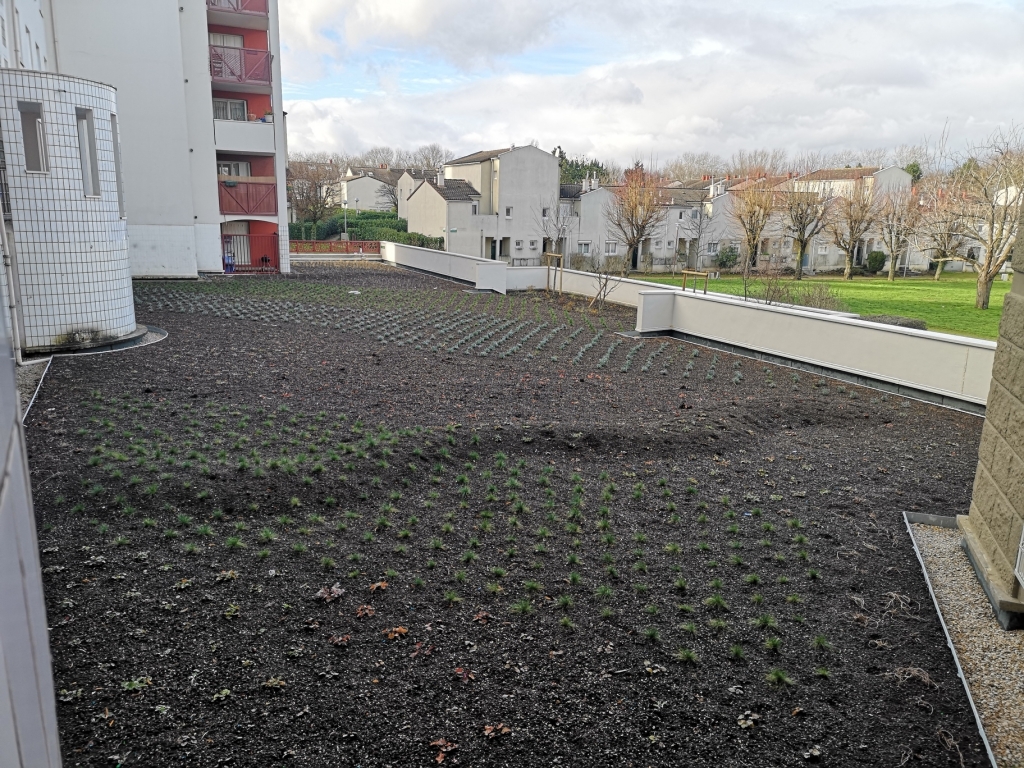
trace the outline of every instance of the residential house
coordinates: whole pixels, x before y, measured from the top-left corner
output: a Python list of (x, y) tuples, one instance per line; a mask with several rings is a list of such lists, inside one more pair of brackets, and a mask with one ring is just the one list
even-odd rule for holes
[[(446, 249), (470, 255), (504, 261), (517, 266), (540, 265), (545, 245), (545, 208), (550, 216), (553, 208), (560, 205), (558, 158), (532, 145), (479, 152), (451, 161), (444, 166), (441, 178), (429, 179), (411, 191), (406, 201), (408, 208), (408, 229), (425, 235), (445, 237)], [(420, 195), (435, 198), (429, 203), (414, 203)], [(449, 181), (466, 183), (454, 185), (452, 193), (447, 192)], [(437, 205), (437, 199), (444, 200), (444, 205)]]

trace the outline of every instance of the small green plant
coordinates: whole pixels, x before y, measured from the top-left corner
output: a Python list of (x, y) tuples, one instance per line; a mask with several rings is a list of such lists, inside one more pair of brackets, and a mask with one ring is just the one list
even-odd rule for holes
[(646, 642), (653, 643), (660, 643), (661, 639), (660, 632), (658, 628), (654, 626), (648, 626), (643, 630), (642, 634)]
[(776, 668), (771, 670), (766, 677), (767, 681), (771, 684), (776, 685), (793, 686), (794, 682), (787, 672), (781, 669)]
[(745, 661), (745, 654), (743, 646), (739, 644), (735, 644), (730, 647), (729, 652), (730, 658), (736, 661)]
[(675, 656), (676, 660), (685, 664), (696, 665), (698, 662), (698, 656), (693, 650), (686, 648), (681, 648), (676, 651)]
[(822, 635), (816, 635), (811, 641), (811, 647), (815, 649), (824, 651), (831, 650), (832, 646), (826, 637)]
[(455, 590), (447, 590), (444, 594), (444, 601), (450, 605), (454, 605), (462, 602), (462, 599)]
[(780, 653), (782, 642), (780, 637), (772, 636), (765, 640), (765, 648), (771, 652), (776, 653)]
[(531, 602), (527, 599), (521, 599), (512, 604), (509, 609), (511, 613), (522, 615), (527, 615), (533, 612), (533, 607)]

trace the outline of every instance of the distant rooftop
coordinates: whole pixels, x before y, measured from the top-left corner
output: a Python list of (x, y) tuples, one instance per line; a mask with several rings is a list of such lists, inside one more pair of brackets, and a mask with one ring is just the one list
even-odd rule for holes
[(471, 164), (481, 162), (495, 158), (502, 154), (509, 152), (513, 148), (509, 147), (507, 148), (497, 149), (477, 152), (448, 162), (447, 165)]

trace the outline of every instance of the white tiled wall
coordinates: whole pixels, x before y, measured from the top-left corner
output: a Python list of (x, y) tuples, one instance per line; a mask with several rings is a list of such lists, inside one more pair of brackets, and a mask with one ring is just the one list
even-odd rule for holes
[[(110, 114), (116, 111), (116, 93), (111, 87), (81, 79), (34, 71), (0, 69), (0, 137), (4, 143), (11, 200), (23, 340), (25, 349), (67, 344), (71, 345), (120, 337), (136, 328), (129, 259), (126, 222), (119, 214)], [(49, 164), (49, 173), (27, 173), (18, 101), (42, 103)], [(79, 150), (76, 108), (93, 110), (101, 197), (86, 199)]]

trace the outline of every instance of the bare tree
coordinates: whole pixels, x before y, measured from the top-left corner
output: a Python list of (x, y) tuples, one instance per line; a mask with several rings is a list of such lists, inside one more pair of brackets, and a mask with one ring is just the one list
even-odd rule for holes
[(713, 211), (711, 189), (710, 184), (693, 193), (693, 207), (683, 219), (680, 230), (685, 236), (689, 243), (687, 257), (687, 268), (690, 267), (690, 255), (693, 254), (693, 268), (700, 269), (700, 254), (704, 252), (706, 248), (713, 221)]
[(436, 143), (432, 143), (420, 147), (413, 152), (410, 162), (411, 167), (435, 169), (442, 167), (449, 162), (455, 157), (454, 153), (450, 150)]
[(891, 154), (889, 148), (882, 148), (866, 149), (860, 151), (859, 161), (862, 165), (870, 167), (883, 167), (887, 165)]
[(888, 273), (888, 282), (894, 282), (899, 262), (907, 254), (921, 215), (917, 197), (912, 188), (892, 186), (884, 191), (880, 198), (878, 209), (878, 224), (884, 244), (890, 254), (890, 263)]
[(958, 260), (966, 260), (965, 253), (966, 238), (964, 233), (965, 222), (961, 214), (961, 206), (954, 196), (950, 196), (950, 177), (945, 174), (935, 174), (924, 179), (921, 186), (919, 214), (914, 231), (914, 239), (919, 250), (928, 252), (932, 261), (937, 264), (935, 280), (939, 280), (946, 263)]
[(721, 157), (708, 151), (699, 153), (687, 152), (680, 155), (668, 164), (666, 169), (668, 177), (676, 181), (685, 181), (700, 178), (705, 175), (716, 175), (723, 176), (727, 171), (727, 165)]
[(766, 179), (743, 184), (729, 192), (733, 202), (729, 210), (730, 219), (741, 229), (745, 249), (742, 272), (745, 279), (749, 278), (751, 266), (755, 262), (760, 249), (761, 239), (775, 209), (776, 203), (776, 194)]
[(778, 196), (778, 206), (782, 214), (782, 225), (786, 234), (792, 238), (797, 251), (796, 256), (795, 279), (802, 280), (803, 259), (814, 239), (825, 229), (833, 201), (833, 196), (830, 187), (826, 186), (821, 192), (807, 192), (797, 191), (791, 181)]
[(387, 205), (392, 210), (397, 211), (398, 205), (398, 191), (397, 187), (385, 182), (381, 182), (378, 188), (376, 196), (378, 201)]
[(788, 156), (785, 150), (776, 149), (772, 150), (764, 149), (756, 150), (740, 150), (734, 153), (729, 163), (729, 173), (734, 176), (755, 178), (763, 176), (777, 176), (785, 173), (789, 165)]
[(649, 238), (665, 224), (668, 209), (663, 205), (662, 194), (659, 186), (660, 176), (644, 167), (643, 163), (637, 162), (631, 169), (625, 172), (623, 184), (613, 188), (613, 194), (606, 207), (605, 213), (610, 234), (619, 237), (626, 247), (626, 257), (622, 274), (631, 266), (631, 255), (636, 251), (639, 259), (639, 251), (644, 240)]
[(871, 187), (866, 184), (863, 178), (856, 181), (853, 190), (848, 197), (838, 197), (831, 207), (831, 212), (826, 225), (826, 229), (833, 242), (845, 255), (844, 279), (851, 280), (854, 256), (859, 243), (875, 224), (878, 216), (878, 203)]
[(328, 213), (334, 206), (334, 198), (337, 186), (340, 182), (342, 170), (329, 158), (312, 155), (304, 155), (297, 159), (290, 159), (288, 167), (290, 180), (292, 203), (297, 216), (300, 220), (317, 223), (325, 219)]
[(378, 146), (370, 149), (363, 153), (361, 157), (362, 163), (367, 166), (377, 166), (386, 165), (390, 167), (395, 164), (396, 152), (393, 148), (385, 146)]
[(562, 204), (558, 195), (545, 198), (541, 198), (539, 206), (535, 211), (536, 219), (535, 223), (537, 227), (550, 242), (552, 248), (560, 248), (559, 252), (563, 257), (567, 256), (567, 252), (570, 234), (578, 222), (578, 218), (573, 215), (573, 210), (571, 204)]
[(988, 309), (992, 282), (1010, 257), (1019, 233), (1021, 217), (1024, 212), (1024, 136), (1017, 126), (995, 132), (984, 144), (969, 146), (966, 155), (953, 173), (955, 200), (959, 201), (961, 215), (964, 221), (965, 234), (981, 246), (980, 258), (972, 264), (978, 274), (976, 309)]

